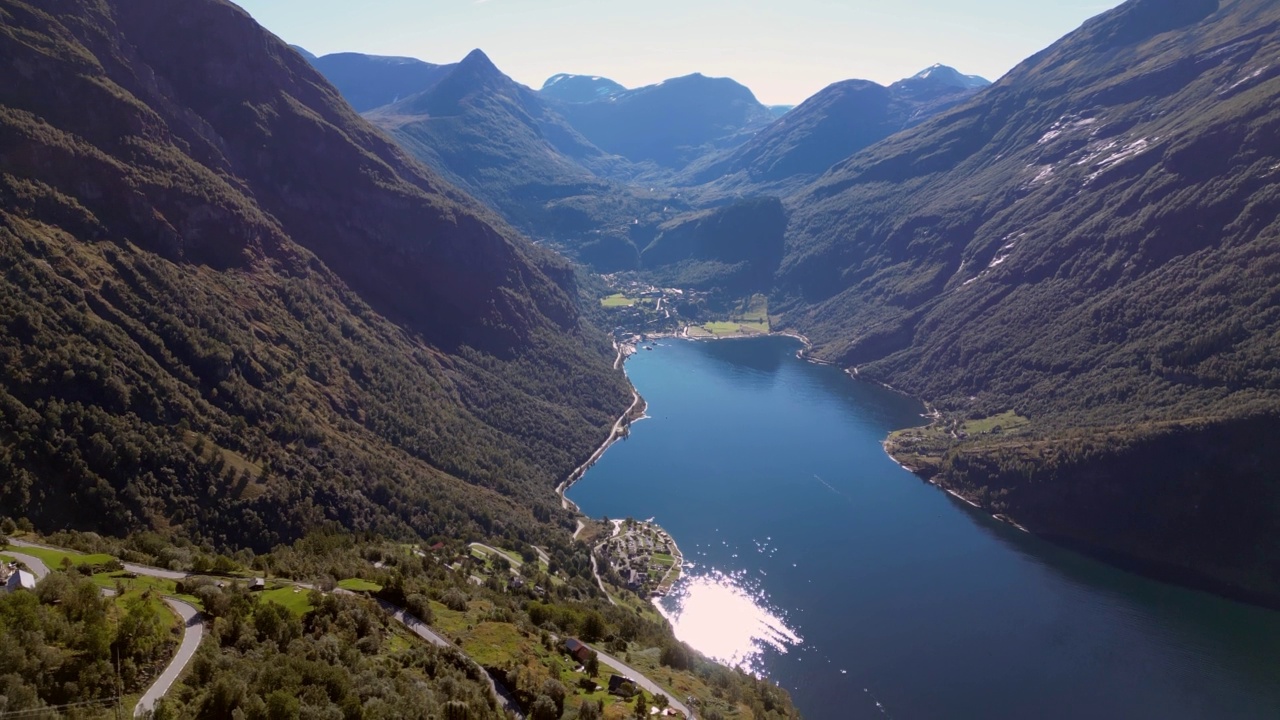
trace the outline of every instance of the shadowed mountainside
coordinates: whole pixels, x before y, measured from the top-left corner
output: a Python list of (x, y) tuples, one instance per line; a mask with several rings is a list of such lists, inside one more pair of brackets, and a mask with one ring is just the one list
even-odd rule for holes
[(719, 289), (736, 296), (749, 293), (767, 282), (782, 261), (787, 217), (781, 201), (771, 196), (740, 201), (723, 207), (683, 215), (660, 226), (658, 234), (641, 252), (642, 265), (649, 275), (664, 285), (702, 289)]
[(708, 78), (698, 73), (652, 85), (617, 93), (589, 102), (556, 102), (556, 108), (583, 136), (605, 151), (623, 156), (634, 163), (647, 164), (661, 171), (679, 170), (709, 151), (738, 144), (773, 120), (771, 111), (759, 103), (749, 89), (728, 78)]
[(0, 95), (0, 366), (0, 505), (45, 527), (73, 526), (114, 533), (143, 528), (178, 531), (222, 545), (269, 547), (327, 521), (393, 535), (535, 535), (572, 522), (551, 493), (557, 480), (592, 450), (630, 397), (606, 340), (577, 316), (574, 275), (564, 261), (521, 240), (483, 209), (407, 156), (356, 115), (303, 59), (228, 2), (60, 0), (54, 14), (22, 0), (0, 1), (0, 54), (11, 69)]
[(327, 78), (357, 112), (366, 112), (428, 89), (448, 73), (454, 66), (427, 63), (414, 58), (370, 55), (355, 53), (334, 53), (319, 57), (303, 52), (306, 59)]

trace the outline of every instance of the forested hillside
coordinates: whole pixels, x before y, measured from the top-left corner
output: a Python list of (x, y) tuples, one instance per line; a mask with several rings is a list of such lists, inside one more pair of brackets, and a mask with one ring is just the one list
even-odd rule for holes
[(325, 520), (396, 535), (471, 535), (529, 537), (572, 522), (551, 489), (590, 452), (631, 398), (605, 338), (578, 318), (575, 277), (566, 262), (525, 242), (480, 206), (413, 161), (353, 112), (305, 59), (222, 0), (39, 3), (0, 1), (0, 56), (9, 71), (0, 90), (0, 506), (47, 529), (69, 526), (115, 533), (152, 527), (230, 546), (269, 547)]
[[(924, 397), (954, 421), (1014, 411), (1030, 421), (1015, 432), (971, 434), (955, 423), (945, 437), (898, 438), (894, 451), (993, 509), (1078, 545), (1219, 580), (1224, 584), (1280, 599), (1280, 513), (1280, 492), (1263, 443), (1280, 410), (1280, 377), (1274, 360), (1280, 350), (1280, 175), (1280, 6), (1261, 0), (1134, 0), (1100, 16), (1022, 65), (969, 103), (848, 159), (788, 202), (793, 217), (774, 306), (786, 308), (786, 322), (811, 337), (818, 355)], [(1232, 428), (1245, 428), (1229, 454), (1207, 451)], [(1153, 521), (1116, 525), (1136, 513), (1151, 513)], [(1233, 521), (1250, 531), (1223, 533)]]

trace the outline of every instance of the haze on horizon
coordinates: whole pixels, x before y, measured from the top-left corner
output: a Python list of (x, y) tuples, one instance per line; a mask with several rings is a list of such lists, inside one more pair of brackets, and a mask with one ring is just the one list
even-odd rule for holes
[(891, 3), (862, 0), (790, 0), (785, 5), (777, 0), (651, 0), (645, 3), (611, 0), (390, 0), (234, 0), (263, 25), (283, 39), (318, 55), (340, 52), (408, 56), (439, 64), (455, 62), (479, 47), (510, 77), (535, 89), (555, 73), (602, 75), (633, 88), (696, 72), (735, 79), (750, 88), (765, 104), (797, 104), (832, 82), (858, 77), (888, 84), (939, 62), (995, 81), (1014, 66), (1099, 13), (1120, 4), (1119, 0), (1061, 0), (1053, 4), (1027, 3), (1021, 0), (901, 0)]

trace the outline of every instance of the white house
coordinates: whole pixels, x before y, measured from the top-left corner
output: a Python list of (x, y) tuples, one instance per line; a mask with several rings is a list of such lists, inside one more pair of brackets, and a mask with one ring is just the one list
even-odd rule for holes
[(30, 591), (35, 590), (36, 580), (33, 574), (25, 570), (20, 569), (12, 564), (6, 567), (0, 567), (0, 579), (3, 583), (0, 587), (0, 593), (7, 593), (22, 589)]

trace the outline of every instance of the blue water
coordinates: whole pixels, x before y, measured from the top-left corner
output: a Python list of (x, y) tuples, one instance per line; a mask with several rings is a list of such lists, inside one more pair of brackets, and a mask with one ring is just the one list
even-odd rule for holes
[(906, 398), (794, 358), (798, 344), (782, 337), (717, 342), (664, 341), (630, 359), (626, 370), (649, 405), (650, 418), (634, 424), (629, 439), (615, 444), (568, 496), (592, 516), (654, 518), (676, 538), (692, 567), (668, 603), (679, 636), (703, 650), (767, 676), (787, 689), (806, 718), (1280, 718), (1280, 614), (1140, 578), (1063, 550), (990, 519), (898, 468), (880, 447), (889, 430), (920, 423), (921, 406)]

